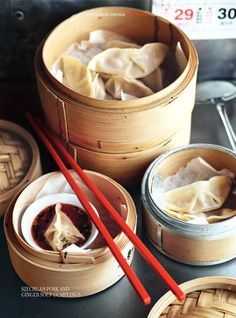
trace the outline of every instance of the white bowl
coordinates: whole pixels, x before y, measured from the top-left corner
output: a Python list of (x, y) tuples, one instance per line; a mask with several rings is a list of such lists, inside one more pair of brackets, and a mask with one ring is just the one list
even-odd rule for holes
[[(43, 210), (47, 207), (54, 204), (58, 203), (62, 203), (71, 204), (84, 209), (81, 203), (76, 195), (67, 193), (58, 193), (56, 194), (47, 195), (38, 199), (28, 206), (24, 213), (22, 217), (21, 226), (22, 233), (24, 238), (29, 245), (38, 250), (43, 250), (35, 241), (32, 236), (31, 230), (33, 222), (36, 216)], [(83, 245), (79, 247), (73, 244), (62, 250), (64, 251), (71, 252), (79, 252), (87, 247), (96, 239), (98, 232), (97, 228), (95, 226), (92, 221), (92, 229), (91, 234), (87, 241)], [(99, 216), (97, 211), (95, 207), (90, 203), (97, 215)]]

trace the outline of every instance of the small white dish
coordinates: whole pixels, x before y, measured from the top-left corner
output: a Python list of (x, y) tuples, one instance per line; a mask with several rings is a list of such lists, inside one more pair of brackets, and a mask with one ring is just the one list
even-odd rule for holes
[[(58, 194), (53, 194), (42, 197), (32, 203), (28, 207), (25, 211), (22, 217), (21, 226), (22, 233), (25, 240), (29, 245), (38, 250), (43, 251), (43, 250), (35, 241), (32, 236), (31, 230), (33, 222), (37, 215), (47, 207), (55, 204), (60, 203), (71, 204), (84, 209), (81, 203), (76, 195), (67, 193), (56, 193)], [(80, 247), (73, 244), (62, 250), (68, 252), (78, 252), (83, 251), (87, 247), (96, 239), (98, 232), (97, 228), (95, 226), (92, 221), (92, 231), (90, 236), (86, 242)], [(97, 211), (95, 207), (90, 203), (97, 215), (99, 216)]]

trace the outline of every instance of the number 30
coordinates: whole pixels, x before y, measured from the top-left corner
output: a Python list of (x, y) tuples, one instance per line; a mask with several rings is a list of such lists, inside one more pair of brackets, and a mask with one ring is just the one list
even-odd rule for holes
[(219, 11), (220, 15), (218, 15), (219, 20), (220, 19), (224, 19), (228, 17), (230, 19), (235, 19), (236, 17), (236, 8), (232, 8), (228, 10), (228, 13), (227, 10), (225, 8), (221, 8), (217, 11)]

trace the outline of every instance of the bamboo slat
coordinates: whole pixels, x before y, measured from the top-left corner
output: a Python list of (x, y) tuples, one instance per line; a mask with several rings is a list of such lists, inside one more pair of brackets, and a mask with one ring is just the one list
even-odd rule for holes
[(173, 299), (174, 297), (169, 293), (166, 294), (156, 303), (147, 318), (201, 318), (232, 318), (236, 317), (236, 280), (232, 278), (222, 277), (211, 277), (199, 278), (182, 284), (181, 287), (188, 295), (183, 303)]
[(41, 174), (41, 168), (38, 148), (35, 142), (29, 133), (19, 126), (8, 121), (0, 120), (0, 216), (4, 213), (7, 206), (12, 197), (24, 184), (30, 180), (33, 180)]

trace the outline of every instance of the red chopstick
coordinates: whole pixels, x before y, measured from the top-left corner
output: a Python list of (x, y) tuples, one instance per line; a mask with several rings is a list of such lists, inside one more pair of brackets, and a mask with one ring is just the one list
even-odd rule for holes
[(125, 259), (115, 243), (113, 239), (100, 219), (95, 212), (85, 196), (78, 185), (69, 172), (61, 159), (38, 124), (30, 114), (27, 114), (27, 118), (41, 139), (62, 172), (64, 176), (79, 199), (81, 203), (99, 231), (103, 236), (112, 253), (115, 257), (133, 286), (145, 305), (150, 304), (151, 300), (149, 295), (136, 275)]
[(28, 118), (32, 124), (37, 124), (37, 128), (43, 131), (58, 150), (63, 155), (66, 160), (77, 173), (87, 186), (96, 196), (110, 214), (126, 235), (135, 246), (147, 262), (152, 266), (155, 271), (163, 280), (177, 297), (181, 301), (185, 299), (185, 295), (184, 293), (170, 275), (166, 271), (162, 266), (147, 248), (144, 244), (136, 235), (125, 222), (123, 219), (106, 198), (87, 175), (74, 160), (68, 153), (58, 140), (50, 133), (38, 119), (35, 122), (31, 115), (27, 115)]

